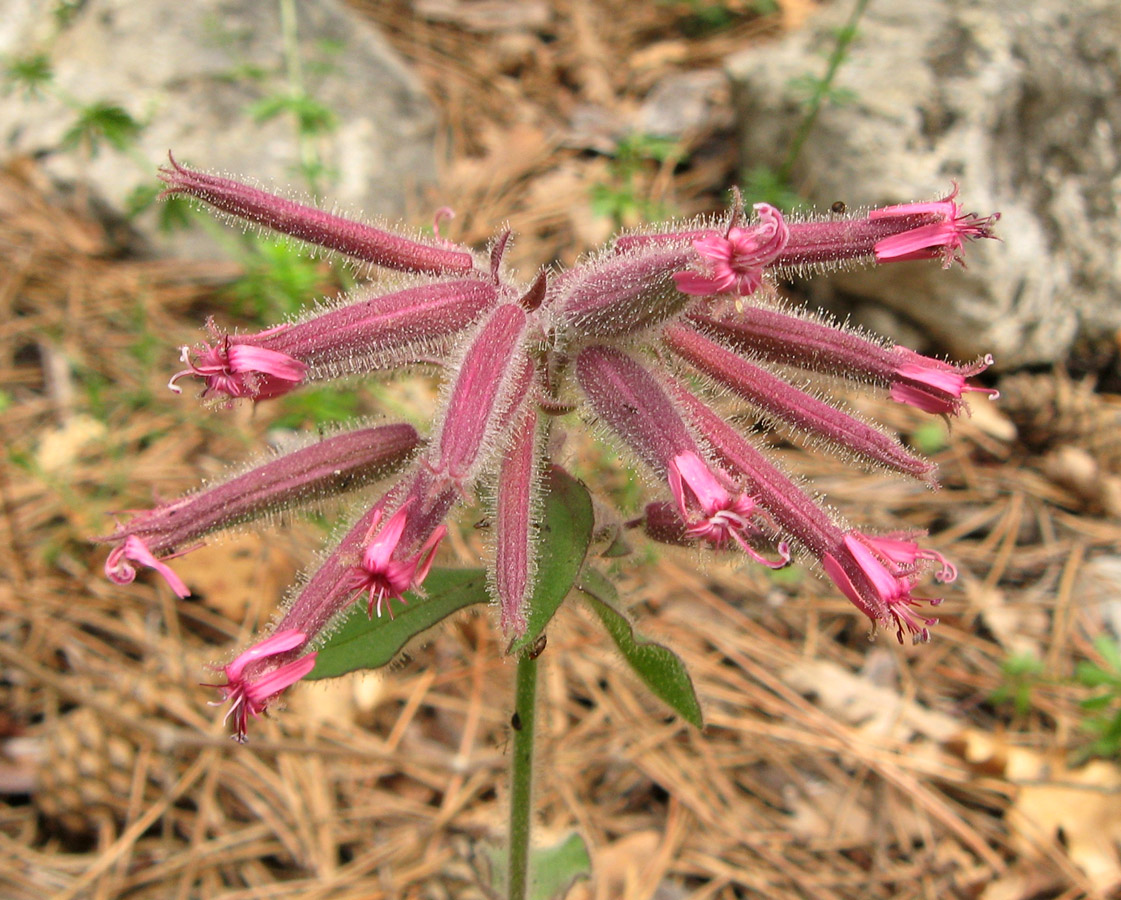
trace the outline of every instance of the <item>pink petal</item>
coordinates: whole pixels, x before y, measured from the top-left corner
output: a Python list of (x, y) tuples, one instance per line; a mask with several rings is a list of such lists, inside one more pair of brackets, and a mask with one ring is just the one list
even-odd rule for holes
[(259, 707), (265, 702), (283, 691), (304, 677), (314, 669), (317, 656), (317, 652), (312, 652), (300, 658), (287, 663), (266, 674), (259, 680), (250, 684), (247, 689), (247, 699)]
[(179, 598), (185, 598), (192, 594), (190, 590), (172, 569), (153, 555), (141, 539), (133, 535), (126, 539), (124, 547), (124, 557), (151, 568), (161, 575)]
[(688, 270), (672, 274), (678, 291), (685, 294), (703, 296), (721, 293), (725, 288), (725, 280), (718, 281), (713, 278)]
[(307, 640), (307, 636), (301, 632), (294, 630), (285, 630), (276, 633), (264, 640), (252, 646), (238, 656), (235, 660), (225, 667), (227, 678), (232, 682), (240, 679), (245, 667), (253, 662), (296, 649), (303, 645)]
[(234, 343), (229, 348), (228, 355), (230, 372), (239, 373), (259, 373), (286, 381), (301, 382), (309, 369), (306, 364), (286, 354), (261, 347)]

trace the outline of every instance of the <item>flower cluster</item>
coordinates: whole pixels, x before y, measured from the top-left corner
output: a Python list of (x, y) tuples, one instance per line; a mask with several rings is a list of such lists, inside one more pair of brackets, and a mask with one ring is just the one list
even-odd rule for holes
[(170, 386), (198, 378), (204, 396), (265, 401), (314, 382), (422, 364), (439, 367), (445, 382), (431, 428), (424, 438), (408, 425), (370, 426), (338, 433), (247, 470), (227, 481), (137, 515), (101, 540), (112, 543), (105, 573), (118, 584), (132, 581), (139, 565), (158, 571), (180, 597), (190, 592), (167, 561), (192, 549), (209, 533), (312, 498), (384, 481), (379, 497), (328, 553), (263, 639), (225, 666), (221, 690), (242, 740), (247, 722), (314, 667), (317, 644), (332, 621), (357, 601), (379, 617), (423, 586), (455, 505), (481, 488), (492, 504), (491, 590), (509, 636), (524, 634), (534, 569), (550, 416), (582, 408), (665, 487), (634, 523), (654, 539), (736, 553), (768, 566), (785, 566), (795, 551), (818, 566), (871, 622), (922, 641), (935, 621), (914, 591), (927, 572), (946, 583), (957, 573), (938, 553), (920, 548), (916, 534), (867, 535), (843, 523), (718, 411), (715, 395), (734, 396), (765, 422), (781, 423), (852, 460), (934, 484), (934, 467), (883, 430), (793, 383), (811, 372), (887, 389), (893, 399), (938, 414), (958, 414), (966, 392), (996, 393), (971, 382), (992, 360), (954, 366), (788, 308), (760, 287), (776, 276), (844, 263), (929, 258), (960, 262), (964, 242), (990, 236), (995, 217), (963, 216), (955, 198), (794, 222), (764, 203), (747, 219), (738, 199), (726, 220), (619, 236), (607, 250), (564, 272), (544, 271), (527, 284), (513, 278), (502, 261), (509, 233), (500, 234), (486, 256), (438, 237), (415, 236), (347, 220), (228, 179), (187, 169), (173, 160), (161, 173), (169, 194), (193, 197), (224, 213), (402, 275), (392, 290), (364, 292), (257, 334), (224, 333), (212, 323), (210, 342), (182, 349), (183, 365)]

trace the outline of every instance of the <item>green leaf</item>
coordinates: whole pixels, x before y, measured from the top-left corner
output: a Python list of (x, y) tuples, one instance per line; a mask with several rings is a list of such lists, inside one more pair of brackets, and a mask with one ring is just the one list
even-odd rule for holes
[(598, 554), (602, 558), (613, 559), (630, 555), (634, 552), (632, 547), (627, 540), (624, 529), (620, 526), (616, 526), (608, 533), (608, 546)]
[(703, 716), (691, 678), (682, 660), (668, 648), (637, 636), (628, 620), (617, 610), (618, 596), (612, 583), (598, 571), (589, 568), (584, 571), (579, 587), (592, 609), (600, 619), (626, 661), (644, 684), (684, 719), (699, 729), (703, 727)]
[(194, 212), (189, 200), (182, 197), (167, 197), (160, 201), (160, 196), (165, 186), (144, 184), (134, 188), (126, 198), (126, 210), (129, 217), (134, 217), (155, 206), (158, 225), (162, 233), (170, 233), (190, 226)]
[(292, 314), (298, 311), (315, 295), (322, 292), (324, 274), (321, 264), (313, 257), (307, 256), (302, 247), (289, 239), (255, 236), (247, 240), (242, 260), (245, 270), (244, 274), (227, 289), (239, 313), (256, 315), (265, 318), (281, 314)]
[(508, 652), (514, 654), (533, 646), (574, 584), (584, 562), (592, 536), (594, 517), (591, 499), (584, 485), (558, 466), (551, 466), (544, 480), (544, 516), (539, 534), (537, 567), (534, 591), (527, 605), (527, 632), (510, 645)]
[(365, 602), (357, 602), (346, 615), (341, 625), (319, 649), (315, 669), (306, 677), (310, 680), (335, 677), (357, 670), (377, 668), (388, 664), (411, 639), (456, 612), (474, 604), (489, 603), (485, 572), (480, 569), (433, 569), (425, 581), (425, 596), (408, 593), (406, 605), (398, 607), (394, 619), (367, 617)]
[(1089, 711), (1096, 711), (1108, 709), (1111, 705), (1113, 701), (1113, 697), (1109, 694), (1104, 694), (1082, 700), (1079, 704), (1080, 708)]
[(568, 890), (578, 879), (591, 877), (591, 863), (587, 848), (581, 836), (573, 833), (553, 847), (539, 848), (532, 852), (530, 861), (531, 881), (530, 900), (550, 900), (564, 896)]
[(302, 428), (310, 425), (318, 427), (331, 423), (354, 418), (359, 414), (362, 395), (357, 391), (340, 392), (334, 385), (307, 389), (280, 398), (277, 405), (280, 413), (273, 422), (274, 428)]
[(42, 96), (44, 88), (53, 81), (53, 70), (49, 59), (46, 54), (38, 53), (9, 60), (3, 66), (5, 78), (12, 88), (21, 88), (26, 98), (37, 98)]
[[(591, 861), (586, 845), (581, 836), (574, 832), (551, 847), (541, 847), (530, 849), (530, 882), (526, 900), (557, 900), (564, 897), (577, 880), (591, 878)], [(498, 896), (505, 896), (507, 891), (506, 876), (506, 852), (504, 847), (490, 846), (485, 848), (489, 872), (488, 879)]]
[(76, 121), (64, 134), (62, 140), (63, 146), (71, 149), (78, 146), (84, 142), (88, 144), (91, 153), (96, 155), (103, 140), (118, 151), (126, 150), (139, 135), (143, 127), (124, 109), (118, 105), (104, 102), (97, 102), (81, 108)]
[(1119, 644), (1107, 636), (1098, 636), (1094, 643), (1095, 648), (1114, 672), (1121, 675), (1121, 644)]
[(910, 437), (910, 442), (917, 450), (926, 455), (933, 455), (948, 447), (948, 431), (946, 425), (940, 421), (934, 421), (925, 423), (915, 428)]
[(1099, 687), (1110, 684), (1112, 680), (1110, 673), (1093, 663), (1084, 661), (1079, 663), (1076, 668), (1076, 678), (1081, 685), (1087, 687)]
[(744, 196), (753, 202), (768, 202), (786, 212), (792, 212), (805, 205), (802, 199), (782, 177), (780, 172), (765, 166), (758, 166), (743, 172), (743, 186)]
[(284, 113), (290, 113), (296, 118), (300, 133), (305, 135), (324, 134), (330, 132), (337, 123), (337, 118), (330, 108), (304, 93), (297, 94), (277, 94), (266, 97), (251, 105), (249, 113), (257, 123), (266, 122)]

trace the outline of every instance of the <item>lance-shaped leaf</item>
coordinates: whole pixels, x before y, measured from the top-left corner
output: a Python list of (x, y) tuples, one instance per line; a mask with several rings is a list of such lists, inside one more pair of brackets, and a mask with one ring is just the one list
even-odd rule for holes
[(579, 588), (591, 608), (599, 618), (625, 660), (640, 680), (657, 696), (688, 722), (699, 729), (703, 727), (703, 716), (691, 678), (682, 660), (665, 646), (638, 637), (626, 617), (618, 611), (618, 595), (610, 581), (596, 570), (589, 568), (582, 573)]
[(484, 604), (489, 601), (485, 572), (480, 569), (453, 570), (449, 569), (434, 569), (426, 576), (424, 597), (409, 592), (406, 605), (397, 607), (394, 618), (368, 616), (364, 604), (354, 604), (338, 627), (319, 648), (315, 667), (306, 678), (312, 680), (335, 677), (357, 670), (378, 668), (391, 662), (409, 641), (454, 613), (476, 604)]
[(510, 645), (508, 652), (515, 655), (534, 644), (575, 582), (583, 565), (593, 532), (594, 516), (591, 499), (584, 485), (558, 466), (551, 466), (544, 480), (544, 516), (538, 536), (535, 586), (526, 606), (527, 627), (524, 634)]

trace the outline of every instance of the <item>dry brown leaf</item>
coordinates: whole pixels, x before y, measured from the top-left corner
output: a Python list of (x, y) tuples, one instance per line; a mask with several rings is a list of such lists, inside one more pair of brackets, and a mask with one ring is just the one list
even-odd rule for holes
[(1012, 843), (1025, 861), (1043, 862), (1048, 857), (1063, 853), (1082, 871), (1094, 889), (1106, 893), (1121, 885), (1121, 767), (1101, 759), (1077, 768), (1069, 768), (1064, 759), (1008, 743), (1003, 737), (971, 730), (954, 737), (951, 749), (985, 775), (1003, 777), (1015, 790), (1012, 806), (1005, 817), (1012, 834)]
[(1015, 440), (1017, 436), (1017, 430), (1015, 425), (1012, 421), (998, 406), (999, 401), (983, 394), (971, 394), (968, 403), (970, 424), (989, 436), (1003, 442), (1010, 442)]
[(71, 418), (59, 428), (46, 432), (40, 441), (36, 456), (37, 463), (44, 472), (57, 473), (68, 468), (77, 461), (84, 449), (105, 436), (107, 429), (103, 422), (86, 415), (78, 415)]
[(867, 737), (892, 737), (901, 742), (907, 742), (917, 734), (942, 742), (960, 729), (956, 720), (906, 699), (895, 690), (873, 684), (869, 679), (825, 659), (803, 658), (781, 672), (783, 680), (801, 693), (813, 695), (817, 706), (832, 716), (857, 729)]
[(291, 555), (260, 532), (247, 532), (223, 535), (214, 542), (174, 562), (174, 569), (206, 606), (221, 613), (233, 621), (259, 623), (265, 621), (284, 595), (287, 585), (292, 583), (298, 567)]
[(1040, 606), (1027, 608), (1022, 604), (1010, 604), (1004, 591), (969, 579), (963, 585), (971, 609), (976, 610), (1001, 646), (1010, 655), (1029, 655), (1040, 659), (1042, 655), (1042, 646), (1036, 636), (1047, 634), (1048, 612)]

